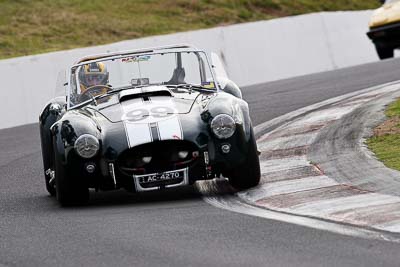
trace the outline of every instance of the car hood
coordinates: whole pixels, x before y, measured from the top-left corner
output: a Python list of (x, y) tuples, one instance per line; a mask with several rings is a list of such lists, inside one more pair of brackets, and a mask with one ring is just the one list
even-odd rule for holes
[(190, 112), (197, 98), (201, 94), (198, 92), (188, 92), (188, 90), (170, 90), (164, 86), (150, 86), (152, 87), (138, 88), (125, 90), (116, 95), (111, 96), (105, 103), (101, 103), (97, 106), (92, 106), (90, 107), (100, 113), (110, 121), (116, 123), (114, 122), (128, 121), (132, 123), (149, 123), (159, 121), (175, 114), (186, 114)]
[(374, 11), (369, 23), (369, 28), (377, 27), (396, 22), (400, 22), (400, 1), (389, 4), (386, 4), (379, 8)]

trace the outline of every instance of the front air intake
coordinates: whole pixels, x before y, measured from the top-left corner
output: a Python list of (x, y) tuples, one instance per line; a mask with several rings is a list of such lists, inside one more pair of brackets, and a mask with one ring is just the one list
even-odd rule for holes
[(195, 163), (199, 155), (199, 151), (196, 145), (189, 141), (177, 140), (167, 140), (165, 141), (157, 141), (141, 145), (127, 150), (122, 153), (118, 159), (118, 166), (121, 172), (127, 175), (138, 175), (156, 173), (182, 169), (186, 168)]
[(119, 95), (119, 101), (120, 103), (127, 100), (141, 98), (146, 98), (160, 96), (172, 97), (172, 96), (171, 92), (167, 89), (157, 89), (157, 90), (146, 88), (134, 88), (136, 89), (131, 89), (122, 91)]

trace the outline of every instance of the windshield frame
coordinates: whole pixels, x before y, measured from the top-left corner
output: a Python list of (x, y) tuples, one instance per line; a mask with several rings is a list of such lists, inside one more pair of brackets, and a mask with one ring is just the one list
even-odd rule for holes
[[(220, 92), (220, 86), (216, 78), (216, 74), (213, 66), (211, 63), (208, 53), (202, 50), (196, 49), (170, 49), (166, 51), (152, 51), (136, 52), (138, 53), (133, 52), (128, 54), (122, 54), (113, 56), (105, 57), (101, 57), (91, 60), (83, 61), (73, 65), (67, 70), (67, 78), (68, 82), (67, 87), (67, 110), (73, 109), (77, 106), (81, 107), (80, 104), (71, 107), (71, 101), (70, 101), (72, 90), (72, 79), (75, 79), (74, 83), (79, 85), (78, 75), (72, 74), (74, 69), (76, 70), (81, 66), (96, 62), (112, 60), (124, 58), (132, 56), (151, 55), (161, 54), (182, 53), (200, 53), (204, 54), (205, 61), (204, 66), (208, 66), (214, 83), (216, 93)], [(146, 85), (142, 87), (150, 86)], [(88, 101), (89, 103), (92, 101)]]

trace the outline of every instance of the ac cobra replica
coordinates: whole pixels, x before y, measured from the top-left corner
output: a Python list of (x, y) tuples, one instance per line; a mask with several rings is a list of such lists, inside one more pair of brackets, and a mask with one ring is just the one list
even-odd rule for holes
[(232, 186), (240, 190), (256, 186), (260, 179), (260, 169), (257, 149), (250, 118), (248, 105), (243, 99), (239, 87), (222, 75), (221, 63), (215, 54), (211, 55), (212, 63), (206, 53), (191, 46), (182, 45), (90, 56), (81, 59), (66, 71), (65, 78), (58, 81), (65, 90), (66, 96), (56, 97), (47, 104), (40, 115), (40, 130), (46, 187), (49, 193), (56, 196), (61, 205), (74, 205), (86, 203), (89, 199), (89, 189), (102, 190), (115, 190), (123, 188), (132, 193), (188, 185), (198, 180), (212, 179), (221, 175), (227, 178)]

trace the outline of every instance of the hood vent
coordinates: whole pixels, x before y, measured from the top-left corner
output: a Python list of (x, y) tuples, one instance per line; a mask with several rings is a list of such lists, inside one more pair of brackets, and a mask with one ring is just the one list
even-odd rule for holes
[(148, 87), (144, 88), (138, 88), (126, 90), (122, 91), (119, 95), (119, 101), (120, 103), (127, 100), (139, 98), (143, 98), (159, 96), (165, 96), (172, 97), (172, 94), (168, 88), (164, 87)]

